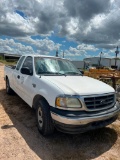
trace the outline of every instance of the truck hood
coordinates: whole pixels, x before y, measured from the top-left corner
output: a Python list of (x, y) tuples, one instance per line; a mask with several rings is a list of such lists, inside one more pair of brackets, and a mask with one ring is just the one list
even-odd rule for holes
[(106, 93), (115, 92), (113, 88), (110, 86), (98, 80), (85, 76), (47, 76), (46, 79), (55, 85), (61, 90), (65, 93), (63, 94), (74, 95), (83, 95), (98, 94), (102, 94)]

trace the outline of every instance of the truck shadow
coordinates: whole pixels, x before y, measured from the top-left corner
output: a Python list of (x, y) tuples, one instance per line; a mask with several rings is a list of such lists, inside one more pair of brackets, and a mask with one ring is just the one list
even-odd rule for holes
[(8, 115), (12, 121), (13, 125), (6, 124), (0, 128), (4, 129), (8, 129), (12, 127), (15, 127), (22, 136), (28, 145), (41, 159), (46, 160), (65, 160), (69, 159), (76, 160), (81, 159), (79, 160), (91, 159), (95, 158), (99, 156), (105, 152), (111, 149), (111, 148), (115, 143), (117, 139), (117, 134), (115, 130), (107, 127), (102, 129), (97, 130), (88, 132), (83, 134), (75, 135), (70, 135), (62, 133), (56, 131), (51, 137), (46, 138), (39, 134), (36, 124), (35, 111), (28, 106), (23, 100), (16, 95), (10, 96), (7, 95), (4, 89), (0, 91), (0, 102), (2, 105), (5, 111)]

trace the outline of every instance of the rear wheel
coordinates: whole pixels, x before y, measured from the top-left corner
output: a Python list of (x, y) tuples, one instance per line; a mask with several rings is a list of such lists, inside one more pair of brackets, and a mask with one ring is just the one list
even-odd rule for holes
[(36, 113), (37, 121), (38, 129), (41, 134), (45, 136), (52, 134), (54, 131), (54, 127), (52, 119), (50, 113), (50, 108), (48, 104), (45, 100), (40, 100), (37, 102), (37, 106)]
[(10, 86), (9, 79), (6, 79), (6, 93), (10, 95), (13, 94), (13, 91)]

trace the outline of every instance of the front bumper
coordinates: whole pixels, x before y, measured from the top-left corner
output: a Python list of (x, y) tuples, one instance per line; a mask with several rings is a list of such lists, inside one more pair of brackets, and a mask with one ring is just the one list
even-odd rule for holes
[(120, 110), (120, 105), (117, 101), (116, 103), (112, 108), (102, 111), (87, 112), (85, 111), (68, 111), (62, 110), (55, 108), (51, 107), (51, 116), (55, 123), (55, 124), (59, 130), (64, 130), (68, 131), (72, 129), (72, 132), (76, 131), (77, 128), (78, 132), (83, 132), (89, 130), (98, 128), (103, 127), (111, 123), (116, 120), (118, 114)]

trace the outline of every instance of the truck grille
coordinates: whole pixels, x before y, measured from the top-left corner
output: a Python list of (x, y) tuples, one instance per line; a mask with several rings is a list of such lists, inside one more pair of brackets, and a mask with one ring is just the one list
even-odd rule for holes
[(111, 94), (107, 95), (102, 96), (104, 95), (101, 96), (89, 97), (84, 98), (84, 102), (85, 102), (87, 108), (91, 110), (96, 109), (94, 110), (98, 110), (112, 107), (113, 103), (114, 105), (115, 99), (115, 95), (114, 94)]

